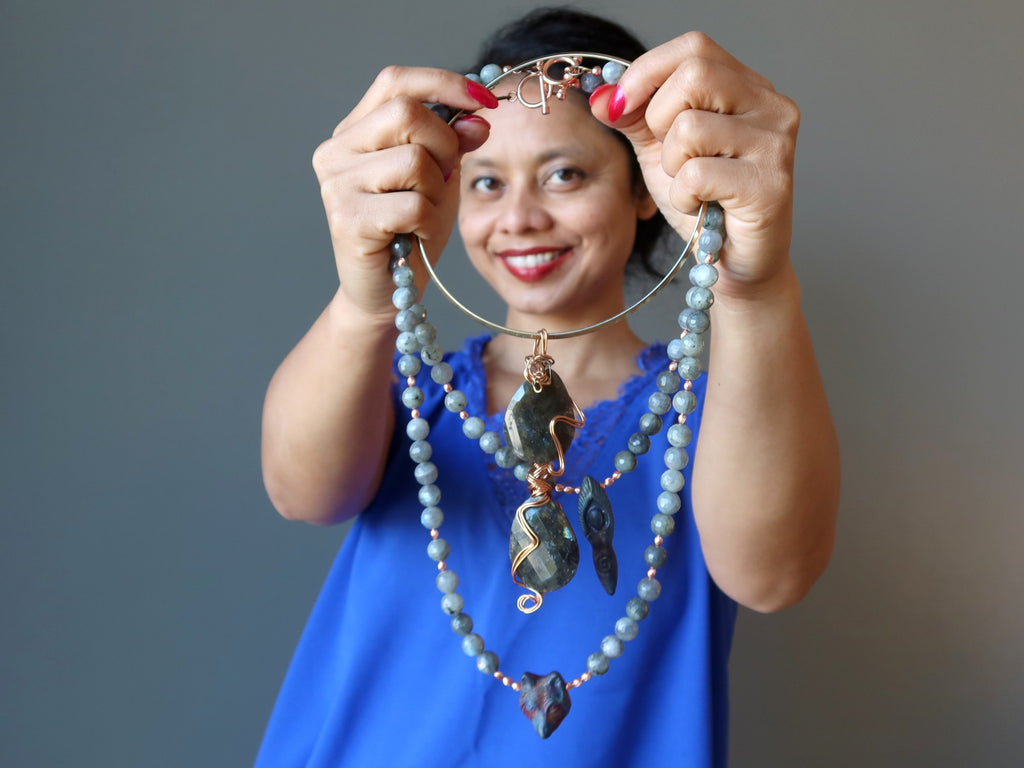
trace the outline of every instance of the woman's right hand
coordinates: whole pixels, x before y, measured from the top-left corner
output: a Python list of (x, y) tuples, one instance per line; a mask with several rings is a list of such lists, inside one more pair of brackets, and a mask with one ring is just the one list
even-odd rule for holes
[[(451, 127), (425, 104), (438, 103), (470, 112), (498, 104), (489, 90), (447, 70), (390, 66), (381, 72), (354, 110), (337, 126), (332, 137), (319, 146), (312, 157), (329, 226), (341, 288), (338, 299), (371, 320), (392, 323), (394, 311), (389, 300), (394, 289), (387, 268), (391, 242), (396, 233), (412, 233), (421, 238), (433, 257), (442, 251), (454, 224), (458, 201), (460, 156), (479, 147), (488, 136), (489, 124), (477, 115), (465, 115)], [(422, 291), (423, 275), (417, 275)]]

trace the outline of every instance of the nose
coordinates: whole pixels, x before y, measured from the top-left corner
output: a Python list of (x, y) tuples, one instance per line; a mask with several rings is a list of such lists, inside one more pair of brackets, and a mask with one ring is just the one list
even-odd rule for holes
[(534, 231), (543, 231), (552, 226), (553, 221), (536, 189), (529, 185), (515, 185), (508, 187), (500, 202), (501, 208), (497, 223), (500, 230), (505, 233), (512, 234)]

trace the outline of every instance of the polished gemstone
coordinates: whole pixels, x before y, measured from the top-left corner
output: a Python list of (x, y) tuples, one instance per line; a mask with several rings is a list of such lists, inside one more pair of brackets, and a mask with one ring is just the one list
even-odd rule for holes
[[(521, 460), (531, 463), (544, 464), (556, 461), (558, 452), (550, 430), (551, 420), (559, 415), (574, 420), (575, 414), (572, 399), (558, 375), (550, 371), (551, 382), (536, 393), (531, 383), (524, 381), (513, 397), (506, 411), (504, 423), (505, 440)], [(570, 424), (560, 422), (555, 425), (555, 431), (563, 452), (567, 450), (575, 435), (575, 428)]]
[[(516, 572), (524, 585), (541, 593), (549, 592), (565, 586), (575, 575), (579, 562), (579, 547), (567, 517), (559, 504), (550, 500), (543, 504), (525, 509), (524, 516), (527, 524), (534, 532), (539, 540), (538, 547), (528, 554)], [(520, 552), (530, 547), (531, 542), (529, 534), (520, 523), (517, 515), (512, 524), (509, 551), (510, 559), (514, 563)]]
[(544, 739), (550, 736), (566, 716), (571, 708), (571, 701), (564, 680), (558, 672), (553, 672), (545, 676), (540, 676), (527, 672), (522, 675), (519, 701), (520, 707), (526, 717), (531, 720), (539, 736)]

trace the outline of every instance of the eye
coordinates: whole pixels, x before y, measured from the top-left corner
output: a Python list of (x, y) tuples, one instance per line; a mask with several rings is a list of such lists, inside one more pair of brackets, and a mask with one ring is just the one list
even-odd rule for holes
[(479, 176), (472, 179), (469, 186), (471, 190), (478, 193), (489, 194), (499, 191), (501, 187), (501, 183), (496, 177), (490, 176)]
[(551, 187), (558, 189), (571, 189), (579, 186), (585, 178), (585, 174), (582, 170), (569, 166), (567, 167), (560, 167), (552, 171), (545, 181), (545, 185)]

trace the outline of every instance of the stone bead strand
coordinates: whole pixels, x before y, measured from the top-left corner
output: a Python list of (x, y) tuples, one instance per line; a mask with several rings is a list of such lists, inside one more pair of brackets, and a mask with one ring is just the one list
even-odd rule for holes
[[(591, 93), (603, 84), (617, 84), (626, 69), (625, 65), (615, 61), (607, 61), (603, 66), (594, 68), (579, 77), (579, 88), (586, 93)], [(480, 73), (469, 73), (464, 76), (474, 82), (489, 87), (511, 68), (491, 63), (481, 68)]]

